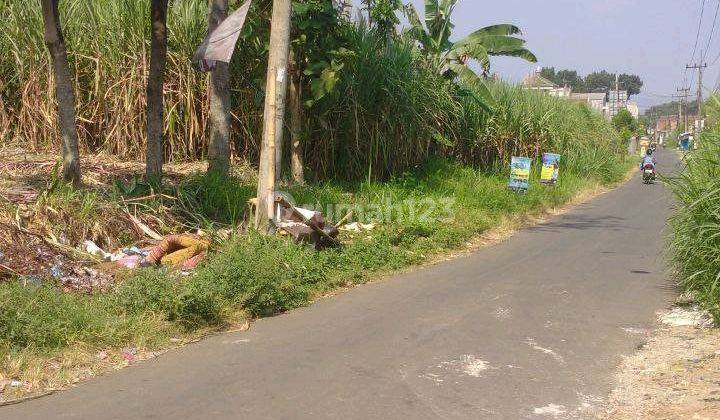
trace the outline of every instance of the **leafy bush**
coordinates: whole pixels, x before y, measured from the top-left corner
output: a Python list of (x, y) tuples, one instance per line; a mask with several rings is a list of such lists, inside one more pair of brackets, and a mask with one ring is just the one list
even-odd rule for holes
[(677, 203), (675, 212), (671, 219), (671, 232), (669, 252), (672, 264), (681, 285), (686, 289), (696, 294), (699, 301), (720, 321), (720, 125), (706, 131), (700, 137), (700, 149), (687, 155), (685, 161), (685, 168), (678, 176), (670, 181)]

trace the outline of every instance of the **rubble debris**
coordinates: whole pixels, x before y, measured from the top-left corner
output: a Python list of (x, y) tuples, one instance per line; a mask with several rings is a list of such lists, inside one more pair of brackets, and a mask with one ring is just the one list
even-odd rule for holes
[(113, 275), (86, 266), (95, 262), (88, 258), (80, 259), (75, 257), (90, 255), (77, 250), (73, 253), (66, 251), (70, 247), (66, 245), (58, 247), (42, 236), (10, 224), (0, 223), (0, 242), (2, 246), (3, 259), (0, 263), (0, 278), (14, 278), (24, 286), (39, 286), (43, 284), (44, 280), (53, 279), (66, 291), (75, 291), (92, 292), (104, 289), (112, 284), (114, 279)]
[(683, 326), (689, 326), (701, 328), (709, 328), (713, 326), (714, 322), (712, 317), (709, 312), (702, 310), (696, 305), (685, 308), (678, 306), (669, 311), (658, 313), (658, 320), (662, 323), (666, 325), (678, 327)]
[(275, 225), (295, 238), (295, 241), (311, 243), (318, 249), (340, 245), (337, 238), (339, 231), (335, 226), (326, 224), (321, 212), (295, 207), (283, 197), (279, 197), (275, 200), (278, 208)]
[(138, 354), (138, 352), (137, 348), (126, 348), (122, 350), (122, 357), (125, 361), (129, 362), (133, 362)]

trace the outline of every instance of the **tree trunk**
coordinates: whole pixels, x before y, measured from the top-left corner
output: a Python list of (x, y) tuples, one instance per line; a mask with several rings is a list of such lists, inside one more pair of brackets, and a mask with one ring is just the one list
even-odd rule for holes
[(270, 222), (273, 218), (274, 210), (276, 162), (276, 147), (278, 140), (282, 135), (287, 85), (287, 73), (289, 48), (291, 0), (274, 0), (271, 26), (265, 102), (263, 136), (260, 155), (259, 174), (257, 197), (258, 201), (255, 225), (261, 232), (271, 227)]
[(302, 94), (301, 75), (295, 59), (291, 55), (291, 61), (289, 98), (290, 118), (291, 150), (291, 170), (294, 183), (304, 184), (304, 169), (301, 142), (301, 138), (303, 129), (302, 112)]
[[(231, 97), (229, 83), (229, 63), (217, 62), (215, 68), (211, 73), (209, 94), (210, 98), (208, 159), (209, 163), (208, 172), (214, 172), (225, 177), (228, 173), (230, 162)], [(219, 24), (227, 18), (228, 8), (228, 0), (210, 0), (209, 11), (209, 33), (216, 29)]]
[(164, 120), (163, 89), (167, 50), (167, 29), (166, 25), (168, 0), (151, 0), (151, 41), (150, 66), (147, 84), (147, 138), (146, 161), (146, 179), (159, 182), (162, 176), (162, 167), (164, 159), (164, 147), (163, 142)]
[(64, 180), (78, 186), (81, 182), (80, 161), (77, 135), (76, 130), (75, 99), (64, 40), (60, 23), (58, 8), (59, 0), (42, 0), (42, 5), (44, 24), (44, 37), (52, 60), (55, 82), (55, 90), (58, 108), (58, 121), (61, 130), (63, 163), (62, 174)]

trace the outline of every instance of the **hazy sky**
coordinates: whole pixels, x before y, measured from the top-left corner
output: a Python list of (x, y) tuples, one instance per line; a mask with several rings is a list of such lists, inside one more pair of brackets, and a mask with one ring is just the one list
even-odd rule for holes
[[(538, 65), (579, 70), (583, 75), (594, 70), (606, 69), (611, 72), (632, 73), (640, 75), (644, 82), (643, 92), (636, 99), (642, 108), (671, 100), (667, 95), (673, 94), (683, 81), (685, 64), (690, 62), (695, 42), (702, 0), (459, 0), (453, 16), (456, 27), (455, 40), (477, 28), (497, 23), (514, 23), (522, 28), (530, 50), (538, 56)], [(537, 66), (518, 59), (494, 58), (493, 69), (506, 79), (513, 82), (519, 81)], [(700, 51), (706, 48), (719, 0), (705, 0), (704, 18), (695, 60), (700, 60)], [(720, 15), (706, 58), (709, 66), (720, 54)], [(707, 90), (714, 87), (720, 73), (720, 59), (714, 65), (707, 68), (703, 83)], [(687, 71), (687, 83), (692, 83), (693, 95), (696, 89), (694, 72)], [(423, 16), (422, 0), (403, 0), (413, 2)]]

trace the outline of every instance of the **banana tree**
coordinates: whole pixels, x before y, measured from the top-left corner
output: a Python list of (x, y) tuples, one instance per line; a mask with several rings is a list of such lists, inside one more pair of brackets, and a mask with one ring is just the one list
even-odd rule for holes
[(515, 36), (522, 33), (518, 27), (510, 24), (493, 25), (476, 30), (461, 40), (453, 42), (450, 39), (454, 26), (450, 19), (458, 0), (425, 0), (425, 16), (423, 24), (415, 7), (409, 3), (404, 9), (411, 26), (406, 33), (418, 42), (423, 53), (433, 67), (442, 74), (451, 79), (457, 78), (471, 90), (482, 107), (489, 108), (492, 104), (492, 96), (483, 79), (468, 66), (471, 60), (478, 61), (485, 77), (490, 71), (490, 56), (508, 56), (521, 58), (531, 62), (537, 62), (535, 55), (524, 47), (526, 41)]

